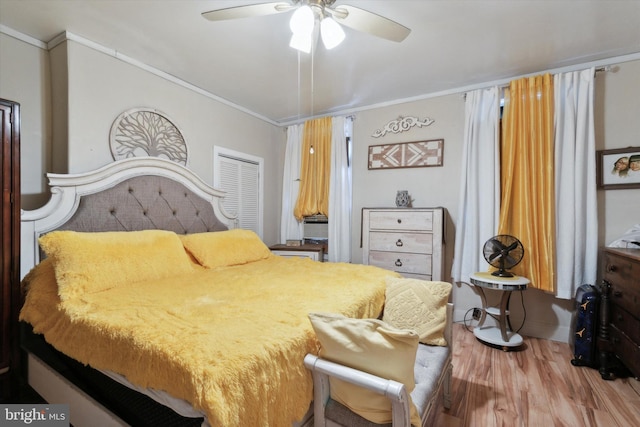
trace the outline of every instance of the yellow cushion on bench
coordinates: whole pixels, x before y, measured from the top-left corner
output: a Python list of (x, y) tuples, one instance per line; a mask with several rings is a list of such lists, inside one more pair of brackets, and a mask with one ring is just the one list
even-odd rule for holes
[[(320, 357), (375, 375), (403, 383), (409, 393), (415, 388), (414, 371), (419, 336), (413, 331), (397, 329), (377, 319), (362, 319), (348, 318), (338, 314), (322, 313), (310, 313), (309, 317), (321, 346)], [(392, 421), (391, 403), (387, 397), (334, 378), (330, 378), (331, 397), (354, 412), (370, 421), (377, 423), (388, 423)], [(417, 426), (422, 425), (415, 405), (410, 401), (411, 410), (410, 414), (412, 423)]]
[(404, 278), (388, 278), (383, 320), (397, 328), (414, 330), (419, 335), (421, 343), (431, 345), (446, 346), (447, 344), (444, 334), (446, 322), (446, 307), (452, 288), (451, 283), (436, 281), (428, 281)]

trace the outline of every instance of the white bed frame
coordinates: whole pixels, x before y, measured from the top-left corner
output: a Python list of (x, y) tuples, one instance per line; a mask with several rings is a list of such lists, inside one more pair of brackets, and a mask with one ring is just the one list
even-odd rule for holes
[(209, 201), (217, 218), (229, 228), (237, 228), (237, 218), (224, 210), (221, 203), (225, 195), (224, 191), (211, 187), (199, 178), (196, 174), (177, 163), (159, 158), (147, 157), (119, 160), (93, 171), (76, 174), (47, 174), (52, 198), (42, 207), (35, 210), (21, 212), (21, 279), (34, 266), (40, 262), (40, 253), (37, 239), (43, 234), (56, 229), (69, 220), (76, 211), (81, 197), (103, 191), (130, 178), (146, 175), (163, 176), (182, 184), (205, 200)]
[[(236, 217), (226, 212), (221, 205), (225, 192), (211, 187), (190, 170), (174, 162), (158, 158), (147, 157), (120, 160), (91, 172), (76, 174), (48, 174), (51, 196), (50, 200), (40, 209), (21, 212), (21, 279), (41, 260), (38, 237), (62, 226), (74, 215), (78, 208), (82, 197), (101, 192), (131, 178), (141, 176), (159, 176), (171, 179), (183, 185), (198, 196), (211, 204), (215, 217), (229, 229), (238, 227), (238, 222)], [(88, 426), (123, 426), (128, 425), (122, 420), (30, 352), (27, 357), (28, 384), (49, 403), (59, 403), (70, 404), (70, 423), (77, 427)], [(312, 407), (303, 420), (294, 426), (305, 426), (312, 422)], [(168, 402), (160, 401), (163, 405)], [(204, 425), (208, 425), (206, 418)]]

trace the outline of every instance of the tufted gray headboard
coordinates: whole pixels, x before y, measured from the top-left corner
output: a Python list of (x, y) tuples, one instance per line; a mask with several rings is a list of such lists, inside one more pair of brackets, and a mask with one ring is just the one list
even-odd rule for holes
[(146, 175), (131, 178), (109, 189), (82, 197), (77, 209), (71, 218), (56, 229), (63, 230), (86, 231), (128, 231), (152, 229), (170, 230), (180, 234), (227, 230), (227, 226), (216, 217), (212, 205), (182, 184), (162, 176)]
[(117, 161), (97, 170), (81, 174), (48, 174), (52, 197), (46, 205), (34, 211), (23, 211), (21, 217), (21, 278), (40, 261), (42, 255), (39, 250), (38, 239), (41, 235), (54, 230), (70, 230), (86, 232), (115, 231), (134, 231), (150, 229), (159, 229), (172, 231), (181, 234), (224, 230), (237, 227), (236, 217), (225, 212), (221, 204), (225, 193), (211, 187), (189, 170), (174, 162), (157, 158), (135, 158)]

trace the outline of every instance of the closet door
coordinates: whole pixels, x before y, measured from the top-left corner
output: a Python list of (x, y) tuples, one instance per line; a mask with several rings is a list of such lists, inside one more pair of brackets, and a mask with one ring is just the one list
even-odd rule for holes
[(19, 155), (20, 125), (19, 104), (6, 100), (0, 99), (1, 139), (2, 146), (0, 153), (2, 200), (1, 214), (2, 224), (0, 231), (2, 269), (0, 274), (2, 278), (0, 309), (1, 326), (0, 333), (0, 401), (6, 401), (10, 399), (11, 395), (17, 392), (19, 352), (17, 322), (18, 311), (21, 298), (19, 293), (20, 243), (20, 160)]

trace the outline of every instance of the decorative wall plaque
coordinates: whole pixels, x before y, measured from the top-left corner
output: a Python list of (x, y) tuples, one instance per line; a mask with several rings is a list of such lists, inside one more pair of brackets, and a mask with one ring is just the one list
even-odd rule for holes
[(432, 140), (411, 142), (390, 144), (369, 146), (368, 169), (382, 169), (405, 168), (436, 166), (443, 166), (443, 151), (444, 139), (437, 140)]
[(123, 112), (113, 123), (110, 132), (110, 147), (113, 158), (117, 160), (134, 157), (161, 157), (185, 165), (187, 161), (187, 146), (182, 134), (174, 123), (163, 114), (155, 110), (137, 108)]
[(435, 120), (428, 118), (426, 118), (422, 121), (416, 117), (404, 117), (400, 116), (397, 120), (393, 120), (386, 124), (382, 130), (378, 129), (371, 136), (376, 138), (384, 136), (387, 132), (398, 133), (407, 131), (416, 126), (422, 128), (420, 127), (428, 126), (435, 122)]

